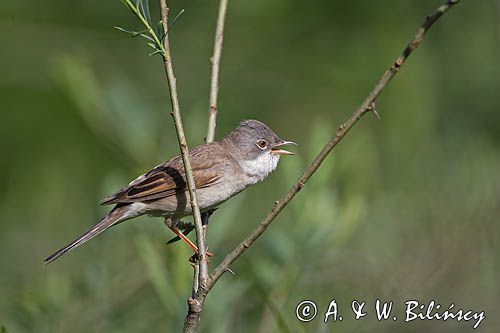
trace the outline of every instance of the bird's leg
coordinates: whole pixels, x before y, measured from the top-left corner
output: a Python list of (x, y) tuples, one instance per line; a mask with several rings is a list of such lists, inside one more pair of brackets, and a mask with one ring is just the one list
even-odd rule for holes
[[(178, 230), (180, 230), (186, 237), (195, 227), (194, 225), (190, 223), (186, 223), (180, 220), (175, 223), (175, 224)], [(175, 237), (169, 240), (166, 244), (170, 244), (180, 240), (180, 237), (176, 236)]]
[[(164, 224), (170, 229), (184, 242), (197, 254), (199, 251), (197, 246), (188, 238), (176, 227), (177, 221), (174, 221), (170, 218), (165, 218)], [(209, 252), (206, 253), (208, 257), (213, 256), (213, 254)]]
[(209, 219), (213, 213), (217, 210), (217, 208), (213, 208), (213, 209), (207, 211), (203, 213), (202, 214), (202, 224), (205, 228), (208, 225), (209, 221)]

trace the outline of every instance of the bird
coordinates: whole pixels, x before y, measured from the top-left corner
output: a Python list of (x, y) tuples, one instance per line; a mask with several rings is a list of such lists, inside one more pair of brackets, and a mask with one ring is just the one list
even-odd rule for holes
[[(264, 123), (257, 120), (242, 120), (238, 126), (221, 140), (203, 144), (189, 150), (188, 154), (195, 184), (198, 205), (201, 213), (211, 212), (221, 204), (252, 185), (262, 181), (275, 170), (282, 155), (295, 155), (291, 152), (281, 148), (285, 145), (296, 145), (295, 142), (282, 139)], [(177, 155), (137, 178), (115, 193), (101, 200), (100, 205), (115, 205), (100, 221), (76, 239), (44, 259), (46, 265), (100, 234), (109, 228), (127, 220), (143, 215), (164, 218), (167, 226), (197, 254), (197, 246), (186, 237), (180, 229), (181, 218), (192, 215), (192, 208), (189, 202), (189, 195), (184, 166), (181, 155)]]

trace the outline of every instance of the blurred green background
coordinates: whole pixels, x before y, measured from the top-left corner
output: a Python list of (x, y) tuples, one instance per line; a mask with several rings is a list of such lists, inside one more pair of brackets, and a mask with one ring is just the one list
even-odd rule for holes
[[(225, 275), (208, 298), (201, 325), (202, 332), (278, 332), (471, 331), (473, 322), (403, 321), (404, 302), (413, 298), (427, 303), (433, 298), (445, 308), (452, 302), (459, 308), (487, 311), (479, 330), (486, 332), (499, 331), (500, 261), (500, 1), (463, 1), (440, 21), (377, 102), (381, 120), (367, 114), (326, 161), (323, 166), (257, 243), (232, 266), (237, 276)], [(114, 25), (140, 30), (138, 22), (119, 1), (4, 1), (0, 2), (0, 277), (0, 323), (11, 332), (173, 332), (181, 330), (191, 283), (190, 251), (183, 244), (164, 245), (172, 236), (159, 219), (140, 218), (109, 231), (51, 265), (45, 267), (41, 260), (95, 223), (107, 210), (96, 203), (145, 171), (178, 153), (164, 73), (159, 57), (148, 57), (144, 42), (112, 29)], [(213, 253), (212, 268), (249, 232), (291, 185), (341, 123), (353, 112), (379, 77), (400, 52), (423, 19), (441, 4), (443, 0), (380, 0), (376, 2), (338, 1), (232, 0), (229, 5), (222, 61), (217, 138), (224, 137), (241, 119), (256, 118), (269, 124), (280, 136), (299, 142), (296, 157), (284, 158), (274, 175), (223, 205), (211, 218), (208, 245)], [(170, 33), (182, 111), (189, 145), (201, 144), (206, 133), (210, 64), (218, 1), (171, 1), (173, 16), (184, 8), (185, 12)], [(295, 306), (304, 299), (316, 300), (320, 311), (314, 322), (300, 323), (295, 317)], [(398, 321), (377, 322), (372, 306), (376, 299), (393, 300)], [(343, 322), (323, 324), (322, 316), (332, 298), (338, 302)], [(367, 300), (367, 317), (355, 322), (350, 309), (351, 300)], [(157, 1), (150, 2), (158, 19)]]

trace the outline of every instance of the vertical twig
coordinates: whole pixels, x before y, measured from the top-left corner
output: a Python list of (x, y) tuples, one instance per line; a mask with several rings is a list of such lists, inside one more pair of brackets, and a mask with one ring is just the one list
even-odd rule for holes
[[(221, 0), (219, 4), (216, 28), (214, 40), (214, 48), (212, 57), (209, 59), (212, 65), (211, 70), (210, 95), (209, 102), (209, 113), (208, 128), (206, 138), (206, 143), (213, 142), (215, 137), (216, 120), (217, 116), (218, 108), (219, 75), (220, 69), (220, 62), (222, 50), (225, 20), (227, 10), (228, 0)], [(205, 212), (206, 216), (203, 217), (203, 229), (204, 239), (207, 240), (208, 224), (210, 216), (212, 212)]]
[[(216, 124), (216, 120), (218, 108), (217, 104), (219, 85), (219, 72), (223, 41), (225, 19), (227, 10), (228, 0), (221, 0), (219, 4), (218, 15), (214, 40), (214, 50), (213, 55), (210, 60), (212, 65), (211, 76), (209, 106), (209, 114), (208, 129), (206, 137), (206, 143), (214, 142)], [(189, 308), (184, 325), (184, 332), (196, 332), (200, 321), (200, 316), (206, 295), (208, 290), (196, 288), (196, 280), (200, 280), (201, 275), (200, 266), (195, 265), (193, 275), (193, 295), (188, 301)], [(203, 213), (202, 224), (202, 237), (206, 245), (208, 225), (209, 219), (213, 211)]]
[(167, 75), (172, 107), (172, 115), (175, 125), (181, 153), (185, 169), (187, 182), (189, 190), (190, 200), (194, 218), (199, 256), (197, 263), (199, 266), (199, 289), (205, 288), (208, 278), (208, 268), (206, 254), (206, 248), (205, 241), (203, 237), (201, 216), (197, 202), (195, 185), (188, 153), (188, 148), (183, 128), (177, 93), (176, 80), (173, 69), (171, 51), (170, 51), (168, 27), (168, 17), (169, 9), (166, 0), (160, 0), (160, 5), (163, 29), (165, 34), (164, 43), (165, 54), (163, 56), (166, 74)]
[(226, 16), (228, 0), (221, 0), (219, 4), (218, 16), (214, 41), (214, 51), (211, 60), (212, 67), (211, 74), (209, 109), (209, 118), (208, 129), (206, 139), (207, 143), (214, 141), (217, 114), (218, 108), (217, 104), (219, 85), (218, 87), (220, 61), (221, 57), (224, 31), (225, 18)]

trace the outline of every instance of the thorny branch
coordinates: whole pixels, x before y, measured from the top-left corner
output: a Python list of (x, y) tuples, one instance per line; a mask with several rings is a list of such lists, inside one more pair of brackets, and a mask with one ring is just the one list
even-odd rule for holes
[(378, 115), (375, 110), (375, 100), (404, 64), (409, 55), (419, 46), (425, 34), (436, 21), (454, 5), (460, 0), (448, 0), (432, 14), (426, 17), (426, 19), (412, 39), (407, 45), (402, 53), (394, 62), (389, 69), (387, 69), (362, 103), (346, 122), (339, 127), (334, 135), (303, 173), (298, 180), (280, 200), (276, 202), (274, 206), (270, 212), (246, 238), (229, 254), (225, 258), (211, 274), (209, 280), (207, 287), (207, 291), (209, 291), (234, 261), (246, 251), (267, 228), (275, 218), (286, 206), (304, 186), (332, 150), (346, 135), (349, 131), (364, 114), (371, 111)]

